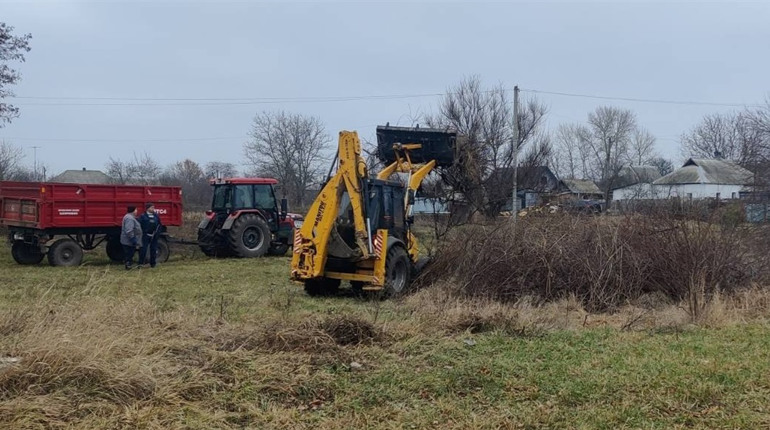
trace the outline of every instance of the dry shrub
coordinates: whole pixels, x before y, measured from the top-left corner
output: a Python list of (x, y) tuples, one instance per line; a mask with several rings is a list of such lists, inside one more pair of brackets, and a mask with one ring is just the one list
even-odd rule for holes
[(491, 226), (470, 226), (454, 233), (440, 248), (434, 261), (423, 273), (418, 281), (421, 285), (437, 283), (444, 285), (448, 292), (463, 296), (514, 302), (527, 295), (541, 302), (555, 301), (573, 295), (590, 312), (612, 310), (648, 295), (661, 295), (677, 303), (692, 297), (694, 289), (707, 301), (716, 291), (731, 292), (748, 286), (753, 282), (767, 277), (767, 241), (756, 237), (757, 231), (747, 227), (733, 228), (700, 220), (693, 220), (660, 213), (654, 215), (611, 218), (607, 217), (573, 216), (562, 214), (525, 217), (514, 224), (507, 219)]
[(365, 343), (371, 343), (381, 338), (382, 334), (380, 330), (376, 328), (369, 322), (357, 317), (346, 315), (326, 318), (318, 324), (319, 328), (330, 337), (339, 345), (359, 345)]
[(254, 350), (259, 350), (267, 352), (301, 352), (313, 354), (340, 353), (339, 347), (353, 345), (370, 344), (383, 338), (382, 331), (369, 322), (357, 317), (356, 316), (333, 316), (320, 320), (313, 319), (293, 324), (282, 321), (271, 322), (256, 330), (244, 331), (237, 331), (225, 335), (219, 334), (220, 340), (219, 349), (223, 351), (235, 351), (241, 349), (249, 351)]

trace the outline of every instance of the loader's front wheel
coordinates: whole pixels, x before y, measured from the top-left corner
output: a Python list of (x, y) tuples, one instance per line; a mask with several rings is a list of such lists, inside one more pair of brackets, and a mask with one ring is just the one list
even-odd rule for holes
[(311, 296), (327, 296), (335, 294), (339, 287), (341, 282), (339, 279), (321, 278), (314, 279), (310, 279), (305, 281), (304, 287), (307, 294)]
[(386, 262), (386, 275), (384, 292), (387, 297), (391, 297), (398, 296), (406, 290), (410, 282), (411, 268), (411, 263), (405, 250), (400, 246), (394, 246), (388, 250)]

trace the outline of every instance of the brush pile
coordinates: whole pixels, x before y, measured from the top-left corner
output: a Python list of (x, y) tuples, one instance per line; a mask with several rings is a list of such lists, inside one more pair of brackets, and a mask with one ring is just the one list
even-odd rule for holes
[(547, 214), (519, 219), (515, 225), (508, 218), (490, 226), (469, 226), (458, 231), (441, 246), (434, 261), (421, 275), (419, 283), (424, 286), (428, 283), (442, 285), (461, 296), (486, 298), (502, 301), (514, 301), (526, 296), (545, 301), (557, 300), (573, 295), (579, 298), (587, 311), (602, 311), (611, 310), (649, 294), (664, 295), (673, 300), (686, 299), (696, 289), (707, 296), (717, 291), (728, 292), (767, 280), (768, 271), (768, 241), (766, 229), (739, 226), (731, 227), (700, 220), (686, 219), (661, 213), (653, 215), (620, 217), (573, 216), (565, 214)]

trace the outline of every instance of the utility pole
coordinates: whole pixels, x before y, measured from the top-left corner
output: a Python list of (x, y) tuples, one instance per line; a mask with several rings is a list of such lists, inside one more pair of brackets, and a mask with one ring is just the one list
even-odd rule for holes
[(34, 162), (33, 167), (34, 175), (34, 179), (36, 182), (39, 178), (38, 179), (37, 164), (37, 149), (41, 147), (39, 146), (32, 146), (33, 150), (33, 156)]
[(519, 87), (515, 85), (514, 90), (513, 123), (513, 135), (512, 139), (513, 151), (513, 180), (512, 203), (512, 212), (513, 222), (515, 223), (518, 217), (519, 203), (517, 195), (518, 182), (517, 184), (518, 166), (519, 138), (518, 116), (519, 112)]

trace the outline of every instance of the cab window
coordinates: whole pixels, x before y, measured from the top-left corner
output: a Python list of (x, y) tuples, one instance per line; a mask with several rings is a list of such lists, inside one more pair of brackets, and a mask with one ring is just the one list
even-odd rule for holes
[(235, 191), (234, 208), (240, 209), (243, 208), (254, 208), (254, 203), (251, 185), (235, 185)]
[(260, 209), (265, 209), (270, 210), (275, 209), (275, 201), (272, 188), (270, 185), (254, 185), (255, 195), (255, 199), (256, 207)]

